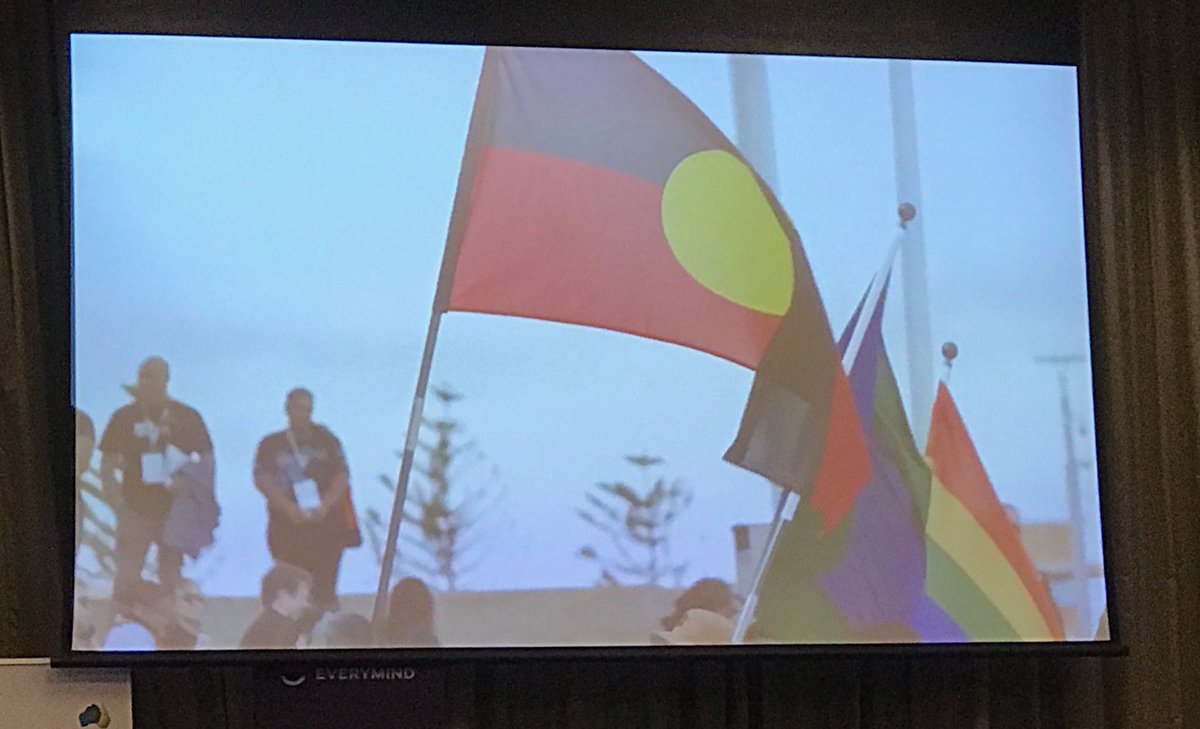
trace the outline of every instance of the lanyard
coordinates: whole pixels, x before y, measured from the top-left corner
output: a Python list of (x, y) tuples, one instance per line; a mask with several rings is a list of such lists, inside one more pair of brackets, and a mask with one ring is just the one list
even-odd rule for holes
[(305, 468), (307, 465), (307, 458), (299, 448), (291, 427), (286, 430), (286, 437), (290, 448), (297, 462), (301, 468)]
[(162, 426), (167, 424), (169, 420), (168, 406), (164, 404), (157, 418), (154, 418), (145, 404), (143, 403), (141, 409), (146, 421), (153, 425), (153, 440), (147, 439), (151, 448), (157, 450), (162, 434)]

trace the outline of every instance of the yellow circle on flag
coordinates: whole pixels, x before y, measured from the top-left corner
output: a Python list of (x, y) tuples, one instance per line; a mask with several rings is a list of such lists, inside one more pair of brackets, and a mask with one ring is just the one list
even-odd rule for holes
[(694, 279), (718, 295), (753, 310), (781, 316), (787, 312), (793, 296), (794, 273), (791, 243), (755, 174), (745, 163), (731, 153), (720, 150), (709, 150), (689, 155), (672, 172), (664, 188), (662, 210), (664, 232), (675, 257)]

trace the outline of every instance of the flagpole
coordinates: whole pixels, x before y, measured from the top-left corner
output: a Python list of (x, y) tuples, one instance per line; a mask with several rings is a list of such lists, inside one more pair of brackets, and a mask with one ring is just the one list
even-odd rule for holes
[(1071, 580), (1079, 623), (1079, 635), (1089, 637), (1095, 629), (1092, 620), (1088, 587), (1088, 570), (1086, 552), (1086, 525), (1083, 513), (1082, 491), (1078, 472), (1080, 464), (1075, 452), (1074, 417), (1071, 408), (1069, 392), (1068, 370), (1070, 366), (1084, 361), (1083, 355), (1060, 355), (1034, 358), (1037, 363), (1056, 367), (1060, 393), (1060, 401), (1065, 451), (1065, 470), (1069, 516), (1072, 523), (1071, 536), (1072, 567)]
[(409, 417), (409, 423), (401, 458), (401, 464), (396, 483), (393, 507), (390, 519), (372, 616), (372, 623), (378, 631), (387, 617), (388, 599), (393, 568), (396, 557), (399, 532), (403, 519), (405, 502), (416, 450), (434, 352), (439, 331), (442, 313), (435, 304), (426, 334), (424, 349)]
[(766, 63), (762, 56), (747, 54), (729, 54), (730, 76), (734, 106), (736, 135), (739, 150), (778, 197), (780, 193)]
[[(749, 626), (755, 615), (759, 591), (772, 561), (785, 518), (790, 518), (799, 502), (799, 494), (789, 489), (784, 489), (778, 501), (773, 519), (749, 589), (737, 618), (731, 638), (731, 644), (742, 644)], [(904, 238), (902, 233), (895, 240), (889, 250), (884, 264), (872, 279), (861, 313), (842, 358), (843, 371), (849, 372), (853, 367), (862, 344), (872, 312), (876, 309), (890, 270)], [(904, 210), (900, 215), (904, 226)]]
[[(901, 258), (905, 319), (905, 335), (910, 394), (908, 408), (912, 430), (919, 452), (924, 450), (933, 403), (934, 367), (924, 234), (922, 221), (917, 219), (905, 227), (904, 251)], [(896, 187), (900, 205), (909, 205), (916, 211), (922, 207), (912, 62), (907, 60), (893, 60), (889, 62), (889, 80), (892, 116)]]
[(388, 602), (400, 528), (404, 518), (404, 508), (420, 430), (432, 363), (443, 313), (449, 308), (453, 276), (457, 263), (460, 242), (462, 238), (481, 148), (481, 140), (487, 135), (492, 123), (492, 96), (496, 84), (497, 64), (496, 49), (488, 48), (484, 54), (476, 98), (469, 124), (463, 157), (434, 298), (415, 389), (394, 497), (372, 616), (372, 624), (378, 634), (387, 616)]
[[(735, 129), (738, 149), (778, 199), (780, 192), (767, 71), (765, 60), (762, 56), (750, 54), (728, 54), (731, 91), (735, 118)], [(775, 488), (768, 483), (768, 501), (775, 504)]]
[(767, 572), (785, 520), (793, 513), (799, 500), (798, 494), (786, 488), (779, 498), (763, 550), (758, 562), (752, 582), (736, 621), (731, 639), (731, 644), (740, 644), (744, 642), (745, 636), (756, 610), (759, 590)]
[(940, 381), (947, 386), (949, 386), (952, 373), (953, 361), (958, 357), (958, 346), (952, 341), (945, 341), (942, 346), (941, 351), (943, 358), (943, 373)]

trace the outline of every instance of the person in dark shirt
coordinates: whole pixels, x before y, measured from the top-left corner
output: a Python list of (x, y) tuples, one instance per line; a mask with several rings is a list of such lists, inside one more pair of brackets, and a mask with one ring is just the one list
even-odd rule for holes
[(401, 580), (396, 584), (391, 592), (383, 637), (388, 647), (440, 647), (435, 628), (435, 609), (433, 593), (423, 581), (416, 578), (409, 577)]
[(313, 624), (324, 613), (338, 609), (336, 586), (344, 549), (361, 545), (361, 537), (350, 496), (348, 467), (341, 443), (327, 427), (312, 422), (313, 396), (308, 390), (297, 388), (287, 394), (285, 406), (289, 427), (262, 439), (258, 446), (254, 468), (255, 485), (268, 501), (268, 543), (273, 559), (303, 568), (312, 576)]
[(302, 631), (302, 623), (310, 607), (311, 576), (301, 568), (285, 563), (276, 563), (261, 580), (261, 591), (262, 611), (245, 632), (239, 646), (244, 649), (264, 649), (295, 648)]
[(117, 522), (116, 569), (113, 591), (114, 599), (119, 603), (134, 604), (156, 594), (141, 577), (150, 544), (157, 544), (158, 584), (173, 591), (181, 579), (182, 556), (178, 551), (162, 546), (161, 534), (174, 497), (170, 489), (172, 471), (185, 460), (212, 460), (213, 446), (206, 426), (198, 411), (168, 396), (169, 366), (161, 357), (150, 357), (139, 366), (137, 384), (129, 389), (135, 401), (116, 411), (109, 420), (100, 441), (102, 485), (107, 494), (120, 495)]

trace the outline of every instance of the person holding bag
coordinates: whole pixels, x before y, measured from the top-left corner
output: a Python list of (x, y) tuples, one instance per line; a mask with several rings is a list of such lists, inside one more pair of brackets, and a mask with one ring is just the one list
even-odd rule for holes
[(276, 561), (299, 567), (312, 575), (313, 623), (327, 612), (338, 610), (337, 581), (344, 550), (361, 545), (361, 536), (351, 498), (348, 467), (341, 442), (328, 428), (312, 421), (314, 398), (310, 391), (298, 387), (287, 394), (285, 405), (288, 424), (286, 429), (268, 435), (259, 442), (254, 465), (254, 483), (267, 500), (268, 514), (267, 538), (271, 555)]

